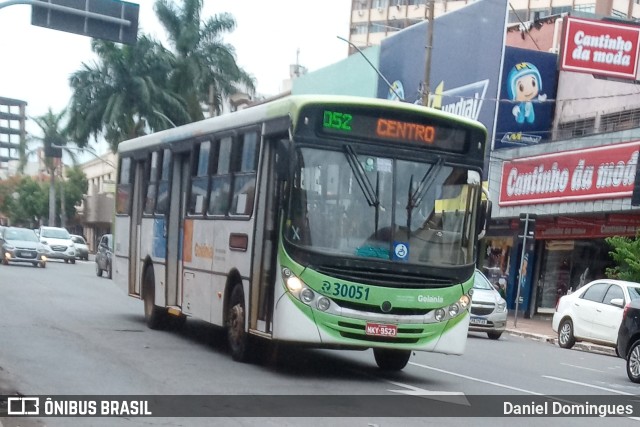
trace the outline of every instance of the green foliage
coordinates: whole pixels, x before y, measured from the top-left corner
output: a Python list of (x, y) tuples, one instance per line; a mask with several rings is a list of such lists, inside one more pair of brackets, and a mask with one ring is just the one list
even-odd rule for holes
[(48, 204), (48, 192), (47, 187), (29, 177), (24, 177), (17, 180), (0, 182), (0, 191), (3, 195), (1, 209), (8, 217), (12, 225), (21, 226), (32, 228), (38, 225), (41, 218), (45, 218), (47, 214)]
[(606, 270), (607, 277), (612, 278), (640, 283), (640, 230), (635, 238), (622, 237), (618, 236), (606, 238), (606, 242), (614, 249), (609, 253), (617, 265)]
[(64, 187), (64, 193), (66, 213), (69, 218), (73, 218), (76, 214), (76, 206), (79, 205), (87, 191), (88, 187), (88, 183), (85, 173), (77, 166), (75, 166), (66, 170), (67, 180), (61, 183)]

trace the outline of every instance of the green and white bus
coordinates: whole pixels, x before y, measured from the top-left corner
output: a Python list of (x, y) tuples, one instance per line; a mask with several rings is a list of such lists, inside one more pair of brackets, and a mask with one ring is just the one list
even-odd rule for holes
[(251, 353), (255, 340), (262, 339), (328, 348), (372, 349), (379, 368), (398, 371), (406, 366), (412, 350), (462, 355), (466, 344), (477, 243), (486, 221), (488, 203), (483, 201), (481, 180), (487, 134), (482, 124), (435, 110), (401, 102), (342, 96), (289, 96), (240, 111), (125, 141), (120, 144), (114, 234), (113, 278), (133, 297), (143, 299), (146, 322), (153, 329), (190, 316), (226, 328), (232, 358), (243, 362)]

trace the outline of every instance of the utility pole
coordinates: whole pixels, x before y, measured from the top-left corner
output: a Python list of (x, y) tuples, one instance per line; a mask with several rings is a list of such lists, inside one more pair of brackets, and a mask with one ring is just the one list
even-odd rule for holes
[(533, 235), (529, 237), (529, 234), (533, 234), (534, 227), (537, 216), (536, 214), (525, 213), (527, 214), (520, 214), (520, 221), (525, 223), (522, 236), (517, 236), (522, 238), (522, 248), (519, 271), (518, 280), (516, 284), (517, 288), (515, 305), (514, 322), (514, 327), (517, 327), (518, 311), (521, 295), (521, 285), (525, 279), (528, 263), (525, 263), (525, 258), (527, 242), (527, 238), (533, 238)]
[(425, 75), (422, 92), (422, 106), (429, 106), (430, 82), (430, 78), (431, 60), (433, 43), (434, 23), (434, 4), (435, 0), (427, 0), (426, 9), (425, 11), (426, 15), (425, 19), (428, 21), (428, 27), (426, 44), (425, 48), (426, 50)]

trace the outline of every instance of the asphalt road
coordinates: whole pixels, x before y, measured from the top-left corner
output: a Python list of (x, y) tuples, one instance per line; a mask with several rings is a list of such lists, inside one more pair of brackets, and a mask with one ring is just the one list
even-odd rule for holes
[[(109, 279), (96, 277), (93, 262), (78, 262), (74, 265), (51, 261), (45, 270), (28, 266), (0, 266), (0, 394), (55, 395), (307, 395), (381, 396), (419, 395), (430, 405), (448, 396), (455, 400), (467, 396), (498, 395), (497, 399), (509, 400), (511, 396), (530, 396), (532, 401), (548, 395), (625, 397), (640, 394), (640, 387), (627, 380), (624, 360), (609, 356), (563, 349), (553, 345), (507, 334), (497, 341), (488, 339), (485, 334), (470, 334), (465, 354), (461, 357), (416, 352), (403, 372), (388, 374), (378, 371), (371, 351), (340, 351), (279, 347), (277, 352), (255, 364), (242, 364), (232, 361), (227, 352), (223, 331), (191, 318), (180, 331), (151, 331), (144, 325), (142, 301), (129, 298)], [(39, 425), (55, 426), (84, 425), (214, 425), (267, 425), (420, 425), (433, 423), (435, 419), (373, 417), (353, 418), (134, 418), (0, 418), (0, 427)], [(481, 425), (542, 424), (581, 425), (589, 420), (582, 418), (530, 418), (439, 418), (436, 423), (444, 426), (466, 424)], [(623, 424), (633, 422), (630, 418), (597, 419), (600, 424)], [(635, 410), (640, 415), (640, 402)]]

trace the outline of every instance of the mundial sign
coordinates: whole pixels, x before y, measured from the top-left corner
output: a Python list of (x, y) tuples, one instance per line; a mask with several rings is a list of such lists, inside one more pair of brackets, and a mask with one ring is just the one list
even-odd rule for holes
[(560, 69), (568, 71), (579, 72), (625, 79), (635, 80), (638, 66), (638, 54), (640, 42), (640, 27), (607, 21), (602, 21), (580, 18), (568, 17), (566, 22), (562, 46)]

